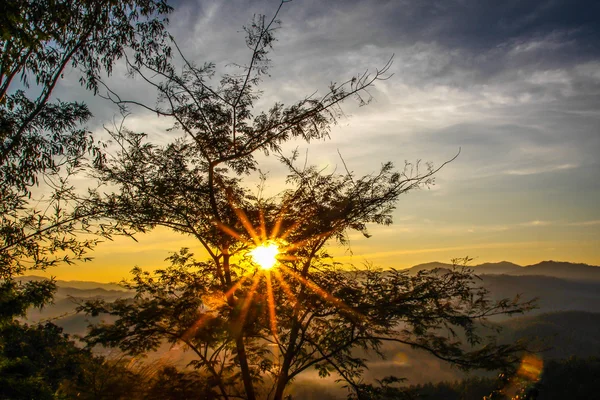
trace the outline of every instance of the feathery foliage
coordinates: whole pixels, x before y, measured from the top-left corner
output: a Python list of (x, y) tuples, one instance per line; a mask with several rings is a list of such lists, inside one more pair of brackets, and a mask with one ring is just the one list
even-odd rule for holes
[[(179, 51), (183, 69), (151, 59), (139, 63), (127, 59), (130, 71), (157, 89), (159, 99), (154, 106), (127, 99), (107, 86), (103, 94), (127, 111), (136, 105), (174, 120), (175, 139), (165, 145), (154, 143), (144, 134), (121, 128), (111, 133), (118, 150), (98, 164), (97, 178), (118, 190), (99, 197), (99, 207), (105, 207), (119, 223), (141, 232), (160, 225), (193, 237), (208, 256), (205, 261), (197, 261), (187, 248), (169, 257), (170, 267), (150, 273), (136, 268), (127, 287), (136, 291), (135, 299), (112, 302), (92, 301), (79, 308), (92, 315), (112, 314), (117, 322), (92, 326), (87, 342), (117, 347), (129, 354), (139, 355), (158, 348), (163, 341), (182, 344), (197, 356), (191, 365), (209, 375), (213, 390), (222, 398), (283, 398), (288, 384), (301, 372), (313, 367), (322, 376), (333, 374), (350, 389), (350, 398), (380, 398), (398, 390), (395, 378), (383, 379), (378, 387), (361, 379), (368, 364), (358, 351), (377, 353), (383, 342), (392, 341), (422, 349), (463, 368), (497, 368), (517, 360), (521, 344), (503, 345), (481, 335), (477, 326), (491, 315), (520, 313), (530, 308), (532, 304), (508, 300), (492, 303), (468, 270), (460, 267), (447, 273), (423, 272), (412, 278), (400, 271), (354, 270), (338, 266), (325, 249), (333, 241), (347, 243), (347, 233), (353, 230), (368, 236), (367, 224), (390, 224), (397, 199), (404, 193), (433, 183), (433, 176), (440, 168), (418, 162), (396, 170), (392, 163), (384, 163), (378, 172), (358, 178), (351, 171), (327, 173), (315, 167), (298, 165), (298, 153), (282, 155), (282, 144), (293, 139), (313, 140), (326, 138), (341, 113), (340, 103), (354, 97), (361, 106), (369, 102), (368, 88), (387, 77), (391, 61), (381, 69), (360, 74), (340, 83), (332, 83), (324, 95), (311, 95), (289, 105), (278, 102), (263, 111), (255, 108), (262, 94), (258, 87), (267, 74), (279, 8), (271, 20), (258, 16), (246, 30), (251, 57), (247, 65), (239, 66), (240, 74), (224, 74), (215, 85), (215, 64), (194, 65)], [(242, 178), (259, 170), (256, 156), (259, 152), (276, 156), (288, 170), (288, 189), (271, 199), (250, 193)], [(282, 251), (274, 270), (261, 270), (248, 255), (249, 250), (264, 243), (276, 243)]]

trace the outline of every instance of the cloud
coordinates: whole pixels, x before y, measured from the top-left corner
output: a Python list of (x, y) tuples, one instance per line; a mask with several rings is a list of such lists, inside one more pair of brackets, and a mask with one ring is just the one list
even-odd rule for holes
[(568, 169), (576, 168), (579, 166), (575, 164), (563, 164), (559, 165), (552, 165), (544, 167), (530, 168), (515, 170), (509, 170), (504, 172), (505, 174), (512, 175), (528, 175), (544, 173), (563, 170)]
[[(347, 114), (332, 129), (331, 140), (308, 145), (299, 141), (288, 144), (284, 150), (309, 148), (308, 162), (340, 169), (339, 149), (350, 170), (358, 174), (370, 173), (389, 160), (401, 167), (406, 160), (424, 159), (439, 165), (462, 149), (460, 156), (438, 173), (436, 190), (416, 192), (401, 198), (395, 217), (408, 213), (413, 219), (402, 221), (386, 237), (419, 235), (427, 249), (407, 249), (408, 253), (485, 248), (466, 246), (474, 237), (489, 236), (498, 243), (515, 240), (509, 235), (538, 225), (550, 229), (596, 226), (600, 196), (600, 161), (600, 28), (598, 22), (600, 2), (589, 0), (518, 1), (466, 0), (401, 0), (373, 2), (304, 0), (286, 3), (280, 15), (281, 23), (272, 54), (273, 66), (260, 87), (265, 91), (258, 107), (267, 107), (277, 100), (288, 104), (314, 92), (322, 95), (331, 81), (339, 82), (365, 70), (380, 67), (395, 53), (391, 79), (376, 83), (370, 91), (375, 101), (363, 108), (348, 100), (342, 107)], [(246, 63), (251, 52), (246, 48), (242, 28), (257, 13), (273, 14), (279, 2), (273, 0), (246, 1), (191, 0), (174, 2), (176, 11), (171, 17), (171, 30), (188, 58), (198, 63), (215, 62), (218, 71), (235, 72), (229, 63)], [(114, 117), (115, 107), (78, 89), (74, 73), (55, 92), (62, 99), (83, 97), (97, 118), (88, 128), (96, 132)], [(128, 128), (149, 133), (163, 142), (174, 135), (163, 132), (170, 122), (133, 109), (134, 114), (127, 121)], [(112, 83), (122, 92), (154, 104), (156, 94), (138, 80), (126, 79), (122, 68), (116, 67)], [(276, 161), (261, 156), (261, 169), (271, 172), (268, 183), (276, 192), (285, 174)], [(440, 246), (438, 242), (442, 236), (464, 238), (465, 247)], [(580, 218), (583, 222), (563, 223)]]
[(550, 221), (534, 220), (532, 221), (527, 222), (520, 224), (519, 225), (519, 226), (530, 227), (539, 227), (548, 226), (552, 224), (552, 222)]
[(418, 254), (429, 254), (445, 252), (463, 252), (467, 250), (475, 250), (499, 248), (510, 249), (525, 248), (539, 246), (545, 242), (538, 241), (524, 241), (522, 242), (512, 242), (490, 243), (476, 244), (465, 246), (432, 247), (416, 249), (387, 251), (372, 253), (360, 254), (366, 259), (376, 259), (394, 256)]
[(586, 221), (574, 222), (567, 224), (570, 226), (578, 226), (582, 227), (589, 226), (595, 226), (600, 225), (600, 220), (590, 220)]

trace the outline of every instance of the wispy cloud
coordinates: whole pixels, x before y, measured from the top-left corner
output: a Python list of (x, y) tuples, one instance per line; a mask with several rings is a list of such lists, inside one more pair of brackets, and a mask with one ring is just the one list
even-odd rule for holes
[(583, 226), (581, 227), (590, 226), (595, 226), (600, 225), (600, 220), (590, 220), (588, 221), (584, 221), (568, 223), (567, 225), (572, 226)]
[[(370, 88), (375, 100), (369, 106), (360, 108), (350, 100), (342, 106), (347, 115), (331, 130), (331, 141), (306, 144), (302, 142), (288, 143), (283, 150), (309, 148), (309, 164), (340, 166), (339, 149), (350, 169), (358, 175), (374, 172), (388, 159), (401, 168), (405, 160), (424, 159), (438, 165), (452, 157), (460, 146), (461, 156), (438, 173), (436, 188), (402, 197), (394, 214), (395, 226), (371, 230), (393, 249), (400, 237), (403, 245), (416, 236), (406, 254), (476, 249), (484, 258), (490, 245), (502, 250), (506, 244), (467, 246), (485, 236), (497, 242), (548, 232), (565, 239), (598, 226), (600, 127), (600, 28), (591, 16), (600, 13), (600, 1), (580, 0), (575, 8), (571, 0), (533, 0), (521, 3), (468, 0), (430, 0), (372, 3), (355, 0), (331, 2), (307, 0), (286, 4), (280, 16), (282, 22), (272, 54), (273, 67), (260, 85), (265, 94), (258, 106), (269, 107), (275, 100), (289, 104), (315, 91), (323, 95), (331, 81), (343, 81), (365, 70), (380, 67), (394, 54), (393, 77)], [(214, 62), (218, 71), (237, 73), (230, 63), (245, 64), (248, 54), (241, 27), (255, 14), (274, 12), (273, 1), (177, 0), (171, 22), (172, 31), (189, 60), (199, 63)], [(100, 133), (103, 124), (110, 123), (115, 107), (78, 90), (74, 75), (55, 91), (55, 96), (67, 101), (71, 96), (85, 100), (98, 120), (87, 128)], [(155, 142), (165, 143), (178, 132), (165, 133), (170, 121), (135, 112), (126, 122), (127, 128), (148, 133)], [(153, 104), (156, 95), (138, 80), (125, 79), (125, 70), (116, 66), (111, 79), (122, 92)], [(261, 170), (270, 172), (269, 187), (273, 194), (279, 191), (286, 173), (275, 159), (260, 156)], [(562, 252), (564, 239), (550, 245)], [(547, 244), (532, 245), (541, 255)], [(460, 247), (439, 247), (440, 243), (449, 244), (451, 240)], [(253, 188), (255, 182), (249, 177), (243, 181)]]
[(529, 175), (545, 173), (556, 171), (571, 169), (579, 167), (577, 164), (560, 164), (562, 165), (543, 166), (530, 168), (518, 169), (514, 169), (503, 172), (508, 175)]
[(534, 220), (532, 221), (531, 221), (519, 224), (518, 226), (529, 227), (539, 227), (548, 226), (553, 224), (554, 223), (550, 221)]
[(523, 242), (496, 242), (463, 246), (434, 247), (415, 249), (376, 252), (370, 253), (360, 254), (360, 257), (364, 257), (366, 259), (376, 259), (394, 256), (420, 254), (430, 254), (445, 252), (454, 252), (474, 250), (503, 248), (510, 249), (535, 247), (544, 245), (546, 242), (538, 241), (527, 241)]

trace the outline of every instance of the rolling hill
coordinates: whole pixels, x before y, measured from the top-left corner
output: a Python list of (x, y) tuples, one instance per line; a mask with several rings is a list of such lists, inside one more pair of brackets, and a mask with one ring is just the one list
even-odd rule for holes
[[(481, 278), (480, 284), (489, 290), (492, 299), (511, 298), (518, 294), (525, 300), (537, 297), (539, 308), (524, 316), (509, 318), (495, 319), (494, 323), (503, 327), (499, 338), (500, 342), (509, 342), (526, 337), (536, 337), (535, 342), (538, 349), (546, 349), (542, 354), (543, 360), (562, 359), (572, 356), (600, 356), (600, 268), (584, 264), (548, 261), (528, 266), (522, 266), (504, 261), (496, 263), (486, 263), (471, 267)], [(451, 381), (477, 375), (467, 375), (427, 353), (406, 346), (384, 345), (381, 350), (387, 357), (386, 361), (369, 356), (369, 369), (365, 375), (366, 379), (377, 379), (390, 374), (406, 377), (411, 384), (425, 384), (429, 382)], [(77, 302), (86, 299), (104, 299), (109, 301), (121, 297), (129, 297), (134, 294), (115, 284), (74, 281), (57, 281), (58, 288), (54, 304), (41, 310), (34, 310), (27, 315), (30, 322), (51, 318), (58, 325), (63, 327), (67, 333), (84, 335), (89, 323), (100, 321), (73, 312)], [(333, 380), (317, 380), (316, 372), (308, 371), (297, 378), (293, 386), (293, 392), (300, 398), (323, 398), (340, 399), (345, 398), (345, 391), (337, 386)], [(449, 269), (453, 265), (437, 262), (413, 266), (408, 271), (409, 275), (422, 270)], [(25, 277), (21, 279), (44, 279), (37, 277)]]
[[(485, 263), (477, 265), (467, 266), (479, 275), (502, 275), (525, 276), (543, 276), (559, 278), (569, 280), (596, 282), (600, 283), (600, 267), (586, 264), (563, 262), (548, 260), (536, 264), (525, 266), (521, 266), (507, 261), (503, 261), (495, 263)], [(422, 270), (445, 269), (451, 269), (453, 264), (437, 262), (429, 262), (431, 263), (420, 264), (407, 269), (410, 275)]]

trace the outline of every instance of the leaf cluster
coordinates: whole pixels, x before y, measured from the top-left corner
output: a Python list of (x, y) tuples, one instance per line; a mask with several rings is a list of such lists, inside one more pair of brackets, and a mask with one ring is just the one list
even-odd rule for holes
[(162, 0), (106, 0), (100, 1), (38, 0), (8, 2), (4, 7), (0, 29), (0, 277), (6, 281), (31, 269), (45, 269), (63, 262), (70, 263), (76, 260), (88, 260), (87, 252), (98, 242), (98, 235), (108, 237), (115, 233), (126, 233), (117, 225), (97, 221), (102, 215), (102, 210), (84, 201), (93, 197), (93, 193), (80, 193), (69, 181), (73, 176), (82, 174), (89, 156), (97, 161), (102, 160), (102, 147), (95, 143), (90, 133), (82, 126), (92, 115), (86, 104), (52, 99), (52, 92), (69, 67), (81, 73), (81, 84), (97, 92), (100, 74), (110, 74), (115, 62), (129, 50), (138, 59), (169, 56), (164, 29), (171, 8)]
[(101, 220), (103, 211), (90, 202), (95, 193), (80, 193), (70, 181), (73, 177), (82, 174), (90, 157), (97, 162), (102, 159), (102, 149), (83, 126), (93, 116), (86, 105), (76, 101), (67, 102), (52, 98), (53, 90), (70, 68), (81, 72), (80, 83), (96, 93), (100, 74), (110, 74), (114, 63), (129, 50), (139, 59), (147, 57), (168, 57), (164, 28), (170, 8), (163, 0), (103, 0), (99, 1), (45, 0), (24, 0), (3, 2), (0, 17), (0, 372), (0, 398), (46, 399), (63, 398), (59, 391), (66, 379), (75, 384), (84, 374), (84, 366), (102, 364), (88, 352), (77, 347), (55, 324), (30, 326), (19, 323), (17, 318), (24, 317), (29, 308), (45, 306), (52, 301), (56, 287), (53, 280), (20, 283), (15, 278), (32, 269), (45, 269), (61, 263), (89, 260), (88, 252), (97, 244), (100, 236), (109, 238), (116, 233), (127, 233), (118, 225)]
[(89, 351), (80, 348), (63, 333), (61, 328), (51, 323), (30, 326), (25, 324), (13, 323), (0, 325), (0, 397), (14, 399), (57, 399), (56, 394), (66, 380), (77, 382), (84, 374), (84, 367), (95, 360)]

